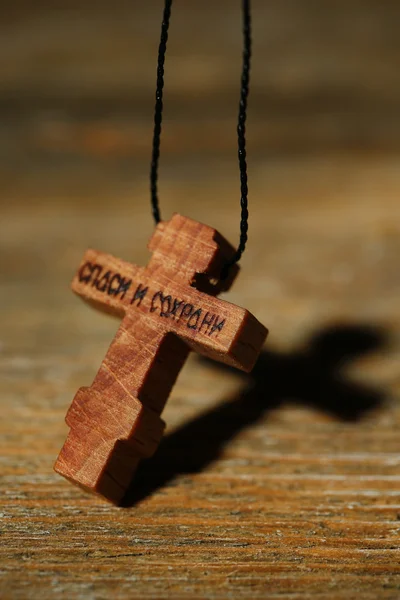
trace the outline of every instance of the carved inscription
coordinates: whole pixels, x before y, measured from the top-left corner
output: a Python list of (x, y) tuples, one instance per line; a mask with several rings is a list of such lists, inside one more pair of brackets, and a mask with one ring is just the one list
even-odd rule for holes
[(221, 319), (218, 315), (210, 313), (201, 308), (197, 308), (193, 304), (174, 298), (169, 295), (164, 295), (162, 291), (157, 291), (152, 297), (151, 301), (150, 312), (155, 312), (162, 317), (171, 318), (178, 322), (183, 320), (188, 328), (210, 335), (223, 329), (225, 323), (225, 319)]
[(123, 300), (129, 291), (131, 295), (129, 303), (134, 306), (140, 306), (161, 317), (173, 319), (177, 323), (182, 324), (190, 329), (209, 336), (219, 333), (224, 327), (226, 320), (218, 315), (209, 312), (182, 299), (174, 298), (160, 290), (153, 293), (149, 291), (149, 287), (140, 283), (135, 287), (132, 280), (109, 270), (105, 271), (101, 264), (86, 262), (78, 272), (79, 282), (95, 287), (99, 291), (108, 295), (118, 297)]
[(102, 265), (86, 262), (81, 268), (78, 273), (79, 281), (83, 283), (89, 284), (101, 292), (105, 292), (111, 296), (119, 296), (123, 299), (130, 288), (132, 283), (132, 279), (126, 279), (117, 273), (113, 274), (109, 269), (106, 273), (102, 274), (103, 269)]

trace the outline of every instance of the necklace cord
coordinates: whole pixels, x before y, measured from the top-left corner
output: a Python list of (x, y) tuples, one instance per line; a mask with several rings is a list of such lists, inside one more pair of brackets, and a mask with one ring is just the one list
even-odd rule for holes
[(156, 88), (156, 97), (154, 117), (154, 126), (152, 152), (150, 175), (151, 201), (152, 212), (156, 225), (160, 222), (161, 218), (159, 206), (158, 189), (158, 170), (160, 151), (160, 143), (162, 123), (163, 101), (164, 75), (164, 70), (165, 56), (167, 47), (169, 23), (170, 19), (172, 0), (165, 0), (163, 19), (161, 29), (161, 35), (158, 53), (157, 75)]
[(224, 280), (228, 275), (229, 269), (239, 261), (242, 256), (245, 249), (248, 238), (248, 219), (249, 215), (248, 206), (248, 185), (246, 151), (246, 130), (247, 108), (249, 90), (251, 59), (252, 44), (251, 33), (250, 0), (242, 0), (243, 26), (243, 44), (242, 67), (240, 97), (237, 129), (238, 143), (238, 158), (239, 164), (241, 196), (240, 201), (241, 210), (240, 231), (240, 238), (238, 247), (232, 259), (226, 264), (221, 273), (221, 279)]
[[(249, 89), (252, 44), (251, 33), (250, 0), (242, 0), (243, 36), (243, 46), (241, 84), (237, 130), (238, 142), (238, 157), (240, 177), (240, 187), (241, 195), (240, 200), (241, 212), (239, 244), (233, 258), (222, 268), (221, 279), (225, 279), (228, 275), (230, 268), (238, 262), (242, 256), (248, 239), (248, 185), (246, 151), (246, 124)], [(152, 212), (156, 225), (161, 221), (158, 193), (158, 171), (160, 152), (160, 144), (163, 106), (164, 66), (168, 37), (168, 33), (171, 10), (172, 0), (165, 0), (165, 2), (158, 55), (155, 110), (154, 115), (154, 128), (150, 176), (151, 204)]]

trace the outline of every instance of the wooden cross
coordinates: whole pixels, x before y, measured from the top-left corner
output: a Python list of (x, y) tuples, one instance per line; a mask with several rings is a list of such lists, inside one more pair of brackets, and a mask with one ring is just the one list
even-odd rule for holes
[(252, 370), (268, 331), (247, 311), (226, 301), (216, 299), (215, 295), (230, 288), (239, 268), (233, 267), (229, 278), (223, 281), (218, 278), (222, 268), (233, 255), (235, 249), (212, 228), (175, 214), (169, 222), (162, 222), (157, 226), (148, 246), (153, 255), (145, 269), (97, 251), (88, 250), (72, 282), (72, 290), (96, 308), (124, 318), (91, 386), (79, 389), (66, 415), (66, 423), (71, 429), (55, 464), (56, 471), (73, 482), (116, 503), (123, 498), (140, 460), (154, 453), (162, 437), (165, 425), (160, 416), (173, 385), (190, 351), (195, 351), (208, 357), (246, 371)]

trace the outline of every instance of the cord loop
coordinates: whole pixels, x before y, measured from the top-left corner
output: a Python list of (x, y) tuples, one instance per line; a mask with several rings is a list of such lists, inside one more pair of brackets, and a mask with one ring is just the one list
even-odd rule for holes
[[(235, 254), (222, 270), (221, 278), (225, 279), (229, 273), (229, 269), (240, 260), (246, 247), (248, 236), (248, 185), (246, 151), (246, 129), (247, 105), (249, 90), (252, 45), (251, 34), (250, 0), (242, 0), (243, 30), (243, 46), (241, 84), (237, 130), (238, 144), (238, 156), (240, 179), (240, 190), (241, 194), (240, 201), (241, 210), (240, 229), (240, 240)], [(156, 88), (156, 99), (154, 117), (154, 126), (150, 178), (151, 202), (152, 212), (156, 225), (161, 219), (158, 192), (158, 169), (160, 153), (160, 143), (162, 123), (164, 76), (164, 68), (168, 37), (168, 33), (171, 10), (172, 0), (165, 0), (158, 56)]]

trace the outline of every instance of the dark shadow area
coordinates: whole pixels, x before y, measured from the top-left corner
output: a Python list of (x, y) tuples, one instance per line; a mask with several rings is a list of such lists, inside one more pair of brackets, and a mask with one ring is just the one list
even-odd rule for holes
[[(192, 420), (164, 438), (153, 458), (143, 461), (123, 501), (122, 506), (132, 506), (168, 483), (178, 474), (199, 472), (218, 457), (225, 444), (235, 437), (241, 430), (255, 423), (270, 410), (278, 407), (286, 401), (311, 406), (331, 414), (343, 421), (357, 422), (366, 413), (382, 404), (385, 395), (382, 391), (351, 382), (344, 376), (342, 369), (351, 360), (385, 346), (386, 337), (383, 331), (372, 327), (352, 326), (347, 325), (323, 330), (312, 337), (308, 345), (299, 351), (288, 354), (266, 351), (261, 354), (253, 370), (236, 396)], [(216, 368), (224, 372), (232, 369), (208, 360), (211, 368)]]

